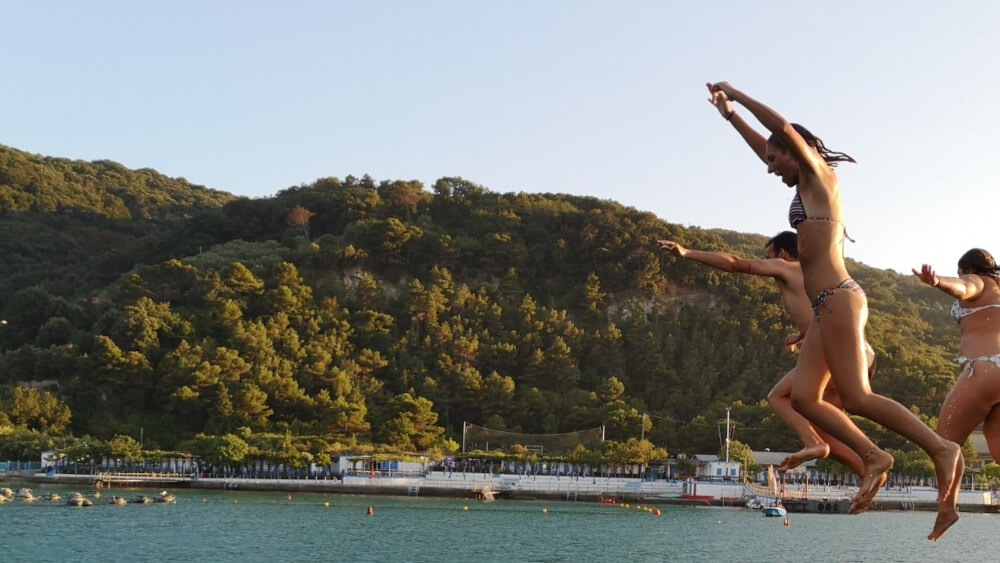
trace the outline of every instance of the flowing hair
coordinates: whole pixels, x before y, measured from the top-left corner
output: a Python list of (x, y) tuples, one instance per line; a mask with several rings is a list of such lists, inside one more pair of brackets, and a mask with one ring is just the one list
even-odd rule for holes
[[(839, 162), (845, 162), (856, 163), (855, 159), (845, 153), (831, 150), (827, 148), (821, 139), (813, 134), (803, 126), (797, 123), (791, 123), (792, 127), (799, 133), (808, 144), (817, 150), (827, 164), (830, 168), (835, 168)], [(788, 152), (788, 149), (776, 134), (772, 134), (767, 141), (769, 143)]]

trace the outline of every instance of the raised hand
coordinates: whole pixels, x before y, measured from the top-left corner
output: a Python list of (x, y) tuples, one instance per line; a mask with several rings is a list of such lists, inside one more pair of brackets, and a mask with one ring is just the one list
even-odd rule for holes
[(724, 82), (708, 83), (707, 84), (711, 93), (720, 92), (724, 93), (727, 98), (732, 98), (735, 91), (736, 93), (736, 89), (727, 82), (723, 81)]
[(713, 104), (724, 118), (730, 119), (734, 112), (734, 108), (726, 93), (720, 89), (713, 89), (713, 85), (709, 83), (705, 83), (711, 95), (709, 102)]
[(924, 264), (919, 272), (915, 269), (911, 269), (914, 275), (926, 284), (935, 287), (940, 283), (939, 279), (934, 270), (930, 265)]
[(675, 241), (667, 240), (658, 240), (657, 242), (660, 248), (679, 257), (684, 258), (688, 250)]

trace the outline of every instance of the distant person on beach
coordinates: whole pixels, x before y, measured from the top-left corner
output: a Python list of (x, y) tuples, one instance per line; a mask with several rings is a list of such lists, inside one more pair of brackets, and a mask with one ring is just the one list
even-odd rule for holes
[(968, 251), (958, 260), (958, 277), (938, 276), (930, 265), (924, 264), (920, 271), (912, 271), (921, 281), (957, 299), (952, 308), (952, 316), (959, 325), (961, 332), (958, 362), (962, 370), (940, 409), (937, 431), (942, 437), (960, 444), (964, 443), (980, 422), (991, 454), (995, 462), (1000, 462), (1000, 270), (991, 254), (983, 249), (975, 248)]
[[(771, 238), (765, 245), (766, 259), (746, 259), (727, 253), (689, 249), (674, 241), (668, 240), (657, 241), (661, 248), (679, 257), (699, 262), (725, 272), (769, 277), (774, 280), (782, 297), (786, 310), (796, 326), (796, 332), (786, 336), (785, 345), (789, 351), (794, 351), (804, 337), (813, 318), (812, 310), (804, 289), (802, 272), (798, 259), (798, 242), (796, 232), (784, 231)], [(809, 460), (825, 458), (830, 455), (860, 475), (864, 472), (864, 465), (860, 457), (842, 442), (815, 429), (802, 415), (795, 411), (791, 404), (792, 386), (796, 372), (799, 368), (798, 363), (779, 380), (767, 397), (770, 406), (803, 443), (804, 447), (799, 451), (784, 458), (776, 469), (787, 471)], [(833, 386), (828, 386), (824, 393), (824, 400), (840, 407), (840, 400)], [(874, 372), (874, 351), (868, 346), (870, 372)], [(827, 370), (825, 365), (816, 364), (814, 368)]]
[[(814, 319), (802, 343), (797, 374), (792, 391), (792, 405), (814, 425), (847, 445), (862, 458), (864, 467), (859, 490), (852, 503), (851, 512), (858, 513), (869, 508), (893, 464), (892, 456), (879, 448), (858, 428), (844, 412), (821, 399), (827, 384), (832, 379), (848, 412), (865, 417), (900, 434), (920, 446), (934, 462), (939, 489), (937, 518), (928, 539), (937, 540), (958, 520), (957, 491), (964, 469), (964, 461), (959, 445), (938, 435), (907, 408), (893, 400), (873, 392), (866, 376), (864, 332), (868, 314), (867, 298), (862, 288), (849, 276), (843, 254), (844, 241), (847, 237), (840, 196), (840, 186), (833, 168), (840, 162), (855, 162), (849, 155), (828, 149), (820, 139), (800, 125), (791, 123), (772, 109), (724, 81), (707, 85), (711, 95), (710, 101), (727, 121), (734, 126), (753, 151), (785, 185), (796, 189), (789, 212), (789, 222), (799, 235), (799, 255), (806, 293), (811, 301)], [(742, 105), (771, 133), (766, 140), (735, 112), (732, 101)], [(812, 367), (825, 360), (830, 372)]]

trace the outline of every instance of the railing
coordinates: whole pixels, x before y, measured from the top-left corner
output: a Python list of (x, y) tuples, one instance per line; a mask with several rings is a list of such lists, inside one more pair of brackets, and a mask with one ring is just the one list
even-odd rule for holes
[[(819, 486), (806, 488), (801, 486), (794, 486), (790, 487), (786, 485), (785, 487), (779, 489), (779, 496), (783, 499), (806, 500), (810, 498), (844, 498), (848, 499), (852, 498), (854, 491), (843, 487), (832, 488), (828, 486)], [(772, 498), (776, 496), (773, 488), (755, 483), (749, 483), (744, 486), (747, 492), (757, 496)]]
[(185, 472), (185, 474), (173, 472), (99, 472), (94, 476), (98, 479), (106, 481), (127, 480), (143, 479), (144, 480), (156, 480), (161, 479), (166, 480), (187, 479), (193, 475)]
[(41, 469), (41, 462), (15, 461), (7, 460), (9, 461), (0, 461), (0, 472), (29, 471)]

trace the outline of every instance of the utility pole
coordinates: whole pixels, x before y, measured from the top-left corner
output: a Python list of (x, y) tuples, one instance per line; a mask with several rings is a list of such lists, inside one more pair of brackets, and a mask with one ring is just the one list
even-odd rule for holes
[(730, 462), (729, 461), (730, 445), (730, 409), (731, 408), (727, 407), (727, 412), (726, 427), (727, 427), (725, 444), (726, 450), (726, 463)]
[(641, 432), (641, 436), (640, 441), (644, 440), (644, 431), (645, 427), (646, 413), (643, 413), (642, 415)]

